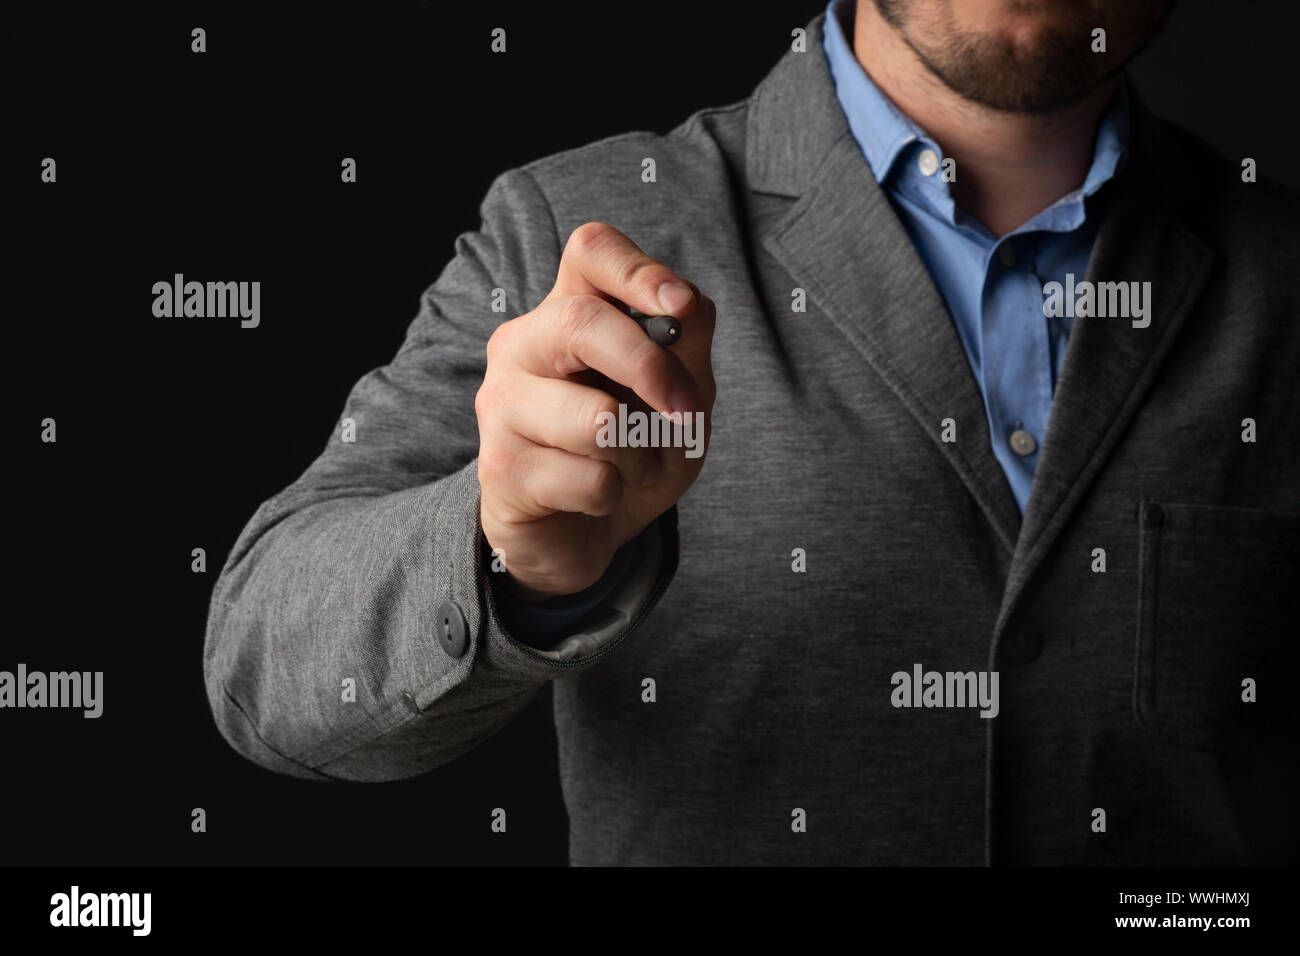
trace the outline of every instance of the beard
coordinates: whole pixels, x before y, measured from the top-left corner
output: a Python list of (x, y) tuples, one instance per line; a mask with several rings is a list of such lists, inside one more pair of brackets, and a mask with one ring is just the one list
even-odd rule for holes
[[(883, 19), (890, 24), (927, 67), (944, 85), (963, 98), (1001, 112), (1051, 113), (1079, 103), (1114, 75), (1155, 35), (1174, 0), (1102, 0), (1072, 5), (1030, 46), (996, 34), (961, 30), (950, 14), (938, 23), (916, 23), (914, 0), (874, 0)], [(1094, 28), (1106, 29), (1106, 53), (1092, 51)]]

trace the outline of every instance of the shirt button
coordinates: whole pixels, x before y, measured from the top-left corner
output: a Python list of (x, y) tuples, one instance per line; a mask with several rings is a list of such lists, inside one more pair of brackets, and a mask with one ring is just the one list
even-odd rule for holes
[(939, 164), (937, 153), (930, 149), (925, 149), (919, 154), (918, 161), (918, 166), (921, 173), (926, 176), (931, 176), (937, 171)]
[(1009, 441), (1011, 449), (1018, 455), (1023, 456), (1027, 456), (1033, 454), (1037, 447), (1036, 441), (1030, 433), (1022, 429), (1018, 429), (1011, 434)]
[(1015, 265), (1017, 257), (1013, 246), (1009, 243), (1005, 243), (999, 247), (998, 256), (1002, 265), (1007, 268), (1011, 268)]

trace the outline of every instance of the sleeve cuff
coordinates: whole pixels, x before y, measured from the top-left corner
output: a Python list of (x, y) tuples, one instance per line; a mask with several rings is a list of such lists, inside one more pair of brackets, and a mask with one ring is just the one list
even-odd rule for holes
[[(538, 620), (533, 616), (542, 605), (526, 605), (509, 596), (502, 602), (502, 589), (490, 584), (497, 622), (515, 641), (525, 644), (544, 657), (559, 662), (590, 656), (630, 628), (638, 611), (651, 606), (657, 587), (664, 577), (665, 534), (675, 531), (675, 513), (663, 515), (650, 525), (635, 539), (620, 549), (618, 567), (614, 561), (600, 582), (579, 595), (558, 599), (553, 607), (542, 611), (556, 627), (545, 635), (533, 630)], [(527, 638), (511, 626), (527, 628)], [(579, 601), (583, 606), (579, 613), (572, 614)]]
[[(511, 592), (504, 582), (504, 574), (487, 573), (501, 624), (518, 641), (539, 650), (554, 650), (559, 642), (578, 631), (593, 613), (602, 612), (609, 599), (628, 581), (632, 573), (643, 562), (652, 534), (643, 533), (617, 550), (602, 577), (587, 589), (577, 593), (534, 603), (522, 601)], [(482, 559), (485, 568), (491, 568), (493, 559), (485, 540)]]

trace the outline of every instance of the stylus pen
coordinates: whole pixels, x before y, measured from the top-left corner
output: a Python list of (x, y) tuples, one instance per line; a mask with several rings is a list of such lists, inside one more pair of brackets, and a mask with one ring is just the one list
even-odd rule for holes
[(670, 315), (655, 315), (653, 316), (636, 316), (635, 319), (651, 340), (662, 346), (670, 346), (680, 339), (682, 329), (679, 321)]

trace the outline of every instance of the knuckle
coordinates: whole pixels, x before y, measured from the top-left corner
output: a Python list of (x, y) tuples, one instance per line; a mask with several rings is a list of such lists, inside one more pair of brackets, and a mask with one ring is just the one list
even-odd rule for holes
[(607, 234), (611, 227), (601, 221), (588, 221), (575, 228), (571, 234), (566, 244), (565, 251), (581, 257), (588, 254), (597, 246)]
[(650, 258), (642, 256), (628, 256), (619, 263), (616, 272), (616, 280), (623, 290), (640, 290), (648, 297), (653, 299), (657, 294), (659, 285), (670, 277), (670, 271)]
[(491, 487), (499, 484), (514, 471), (513, 456), (492, 445), (485, 445), (480, 448), (477, 465), (478, 478), (481, 487)]
[(566, 297), (560, 304), (555, 317), (559, 331), (566, 337), (571, 339), (580, 337), (588, 330), (603, 303), (597, 296), (583, 294)]
[(508, 339), (513, 335), (512, 325), (517, 320), (510, 320), (497, 326), (489, 337), (486, 346), (486, 355), (489, 363), (500, 360), (506, 347)]
[(602, 394), (588, 400), (582, 415), (582, 420), (585, 427), (589, 427), (591, 436), (595, 436), (603, 423), (602, 419), (611, 416), (617, 420), (619, 409), (619, 404), (615, 398), (607, 394)]
[(660, 346), (656, 346), (647, 339), (645, 345), (639, 345), (635, 353), (628, 358), (630, 370), (639, 383), (658, 383), (667, 380), (670, 376), (668, 358)]
[(612, 463), (600, 462), (588, 482), (585, 491), (586, 501), (584, 510), (593, 515), (610, 515), (616, 508), (622, 496), (622, 483), (617, 469)]
[(495, 417), (502, 405), (500, 387), (493, 376), (489, 375), (485, 377), (475, 394), (474, 407), (477, 418), (481, 424), (491, 418)]

